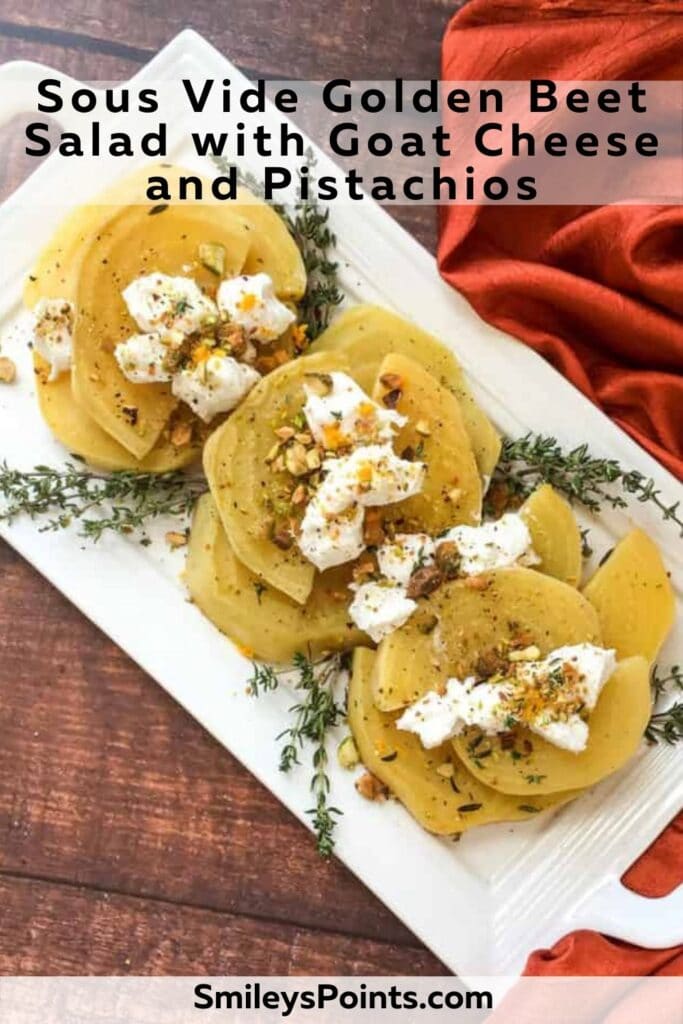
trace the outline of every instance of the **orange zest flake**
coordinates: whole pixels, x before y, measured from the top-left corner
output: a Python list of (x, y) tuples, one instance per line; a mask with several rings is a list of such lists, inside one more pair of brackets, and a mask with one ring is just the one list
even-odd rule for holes
[(212, 349), (209, 345), (203, 343), (196, 346), (192, 352), (192, 361), (196, 366), (208, 360), (209, 357), (214, 354), (218, 354), (216, 350)]
[(236, 305), (238, 309), (243, 312), (248, 312), (254, 309), (258, 301), (256, 295), (252, 293), (244, 293)]
[(337, 422), (329, 424), (324, 424), (323, 429), (324, 448), (331, 450), (336, 450), (346, 446), (349, 442), (348, 438), (341, 429)]
[(292, 327), (291, 333), (292, 341), (296, 349), (299, 351), (306, 347), (308, 340), (308, 324), (297, 324)]
[(255, 651), (250, 647), (246, 645), (238, 644), (234, 644), (240, 654), (249, 659), (253, 659), (255, 655)]
[(359, 466), (357, 477), (360, 483), (366, 484), (371, 482), (373, 478), (373, 466), (369, 463), (364, 463)]

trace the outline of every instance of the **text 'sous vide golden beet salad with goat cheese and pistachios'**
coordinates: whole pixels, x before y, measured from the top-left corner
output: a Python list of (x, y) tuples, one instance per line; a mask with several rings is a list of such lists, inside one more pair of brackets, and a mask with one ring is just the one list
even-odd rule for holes
[[(338, 309), (329, 256), (326, 218), (308, 209), (288, 216), (244, 190), (234, 203), (141, 204), (132, 200), (138, 181), (128, 178), (96, 203), (78, 209), (63, 223), (34, 265), (23, 296), (32, 317), (32, 347), (39, 409), (56, 438), (99, 480), (192, 480), (196, 500), (188, 536), (184, 583), (195, 606), (255, 664), (254, 687), (272, 688), (289, 673), (302, 701), (282, 759), (296, 764), (299, 746), (310, 740), (317, 751), (314, 778), (321, 849), (329, 849), (325, 729), (348, 721), (338, 760), (358, 772), (358, 792), (379, 801), (393, 795), (431, 833), (454, 836), (481, 824), (526, 818), (569, 801), (625, 764), (639, 748), (652, 716), (652, 667), (674, 619), (673, 593), (657, 545), (639, 528), (625, 535), (586, 583), (582, 563), (584, 538), (562, 487), (536, 467), (535, 490), (505, 483), (499, 432), (476, 402), (451, 348), (388, 310), (362, 305)], [(330, 666), (339, 670), (349, 689), (335, 693)], [(186, 172), (165, 168), (166, 179)]]

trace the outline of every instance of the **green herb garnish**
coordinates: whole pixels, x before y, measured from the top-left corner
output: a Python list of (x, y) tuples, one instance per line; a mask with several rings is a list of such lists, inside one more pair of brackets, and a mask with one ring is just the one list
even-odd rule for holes
[[(645, 733), (646, 739), (651, 743), (663, 742), (672, 745), (683, 740), (683, 701), (676, 701), (667, 709), (652, 714)], [(653, 699), (657, 701), (662, 695), (671, 689), (683, 690), (683, 672), (680, 666), (674, 665), (669, 670), (667, 674), (661, 676), (656, 665), (653, 671), (652, 682)]]
[[(298, 321), (307, 327), (307, 341), (312, 341), (322, 333), (328, 325), (335, 307), (341, 303), (343, 296), (338, 284), (338, 265), (332, 258), (332, 252), (336, 244), (336, 237), (329, 225), (329, 208), (323, 211), (314, 200), (300, 200), (292, 211), (281, 204), (270, 204), (284, 221), (301, 254), (307, 276), (306, 290), (298, 305)], [(262, 199), (264, 194), (262, 183), (252, 174), (237, 167), (238, 181)], [(233, 165), (223, 157), (213, 157), (213, 162), (221, 174), (228, 174)], [(310, 170), (316, 162), (311, 148), (306, 150), (305, 159)], [(313, 183), (314, 177), (309, 172), (309, 182)]]
[(664, 711), (654, 713), (651, 717), (645, 733), (646, 739), (651, 743), (663, 742), (672, 745), (683, 740), (683, 701), (676, 701), (670, 708)]
[(208, 488), (205, 480), (191, 477), (177, 471), (159, 474), (124, 471), (103, 475), (83, 469), (69, 462), (60, 470), (39, 464), (30, 471), (13, 470), (4, 461), (0, 466), (0, 495), (6, 502), (0, 509), (0, 522), (12, 523), (19, 515), (27, 515), (32, 519), (48, 517), (40, 528), (41, 532), (64, 529), (76, 521), (80, 522), (80, 535), (94, 541), (98, 540), (107, 532), (130, 534), (154, 519), (163, 516), (183, 517), (190, 513), (196, 501)]
[[(311, 818), (318, 851), (324, 858), (329, 858), (334, 849), (334, 832), (337, 817), (342, 813), (340, 809), (329, 805), (330, 780), (328, 774), (327, 732), (342, 721), (346, 711), (335, 699), (333, 689), (339, 674), (346, 666), (345, 655), (336, 655), (316, 663), (298, 651), (292, 660), (297, 676), (294, 689), (301, 692), (301, 699), (288, 710), (293, 716), (293, 724), (278, 735), (277, 740), (285, 740), (280, 752), (280, 770), (287, 773), (300, 763), (300, 754), (307, 743), (313, 744), (311, 789), (316, 804), (306, 812)], [(249, 689), (255, 695), (277, 687), (281, 673), (277, 673), (270, 667), (255, 663)]]
[[(623, 494), (633, 495), (640, 503), (650, 502), (657, 508), (664, 520), (674, 522), (683, 537), (683, 521), (680, 510), (680, 501), (668, 504), (653, 480), (634, 470), (624, 470), (616, 460), (596, 457), (591, 454), (586, 443), (566, 452), (553, 437), (530, 433), (519, 439), (505, 439), (498, 464), (493, 476), (493, 482), (503, 484), (512, 498), (525, 498), (542, 483), (548, 483), (572, 500), (577, 502), (592, 512), (598, 512), (605, 505), (614, 508), (625, 508), (628, 504)], [(614, 487), (619, 487), (624, 493), (617, 492)]]

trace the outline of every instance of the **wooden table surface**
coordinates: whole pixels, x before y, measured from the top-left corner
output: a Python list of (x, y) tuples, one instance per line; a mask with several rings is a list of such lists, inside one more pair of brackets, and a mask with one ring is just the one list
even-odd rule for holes
[[(6, 545), (0, 544), (0, 974), (440, 974), (446, 969), (339, 862), (321, 863), (308, 833), (281, 805), (108, 639)], [(21, 5), (0, 0), (0, 60), (36, 59), (85, 81), (128, 78), (183, 27), (195, 27), (250, 75), (289, 78), (437, 78), (440, 38), (456, 0), (248, 0), (195, 0), (190, 4), (172, 0), (24, 1)], [(0, 190), (6, 195), (28, 170), (17, 125), (1, 132)], [(429, 247), (435, 242), (433, 210), (397, 211), (400, 220)]]

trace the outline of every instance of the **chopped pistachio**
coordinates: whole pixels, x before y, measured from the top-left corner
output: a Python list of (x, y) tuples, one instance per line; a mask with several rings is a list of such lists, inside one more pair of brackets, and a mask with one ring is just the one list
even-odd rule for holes
[(341, 767), (347, 769), (352, 769), (359, 763), (360, 759), (359, 753), (352, 735), (347, 735), (340, 743), (337, 750), (337, 758)]
[(268, 464), (273, 463), (277, 458), (280, 451), (280, 444), (276, 443), (271, 448), (266, 456), (265, 461)]
[(306, 462), (308, 470), (316, 470), (320, 468), (321, 464), (321, 460), (319, 452), (315, 449), (312, 449), (306, 452)]
[(307, 455), (306, 450), (300, 443), (296, 442), (286, 449), (284, 458), (286, 469), (294, 476), (300, 476), (306, 474), (309, 468), (307, 462)]
[(198, 251), (199, 259), (202, 265), (211, 272), (220, 277), (224, 276), (226, 252), (225, 247), (221, 243), (211, 242), (199, 243)]
[(16, 367), (14, 362), (8, 357), (0, 357), (0, 382), (3, 383), (9, 384), (14, 382), (16, 378)]
[(521, 662), (538, 660), (541, 656), (541, 652), (537, 645), (532, 645), (520, 650), (513, 650), (509, 652), (508, 656), (509, 662)]
[(176, 531), (168, 531), (165, 535), (166, 542), (171, 549), (176, 549), (185, 546), (187, 542), (187, 533)]

